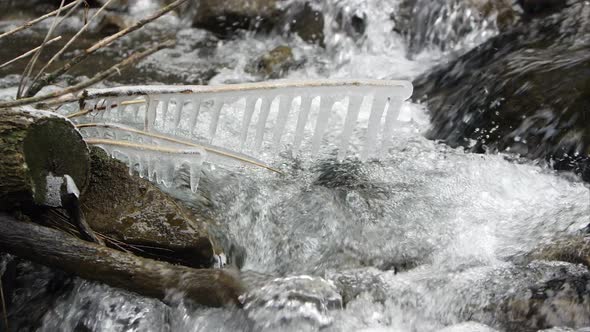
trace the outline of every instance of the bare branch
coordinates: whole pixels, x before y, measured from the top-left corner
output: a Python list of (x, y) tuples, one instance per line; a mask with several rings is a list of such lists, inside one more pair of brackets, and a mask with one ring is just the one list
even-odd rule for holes
[(75, 93), (108, 78), (120, 73), (121, 70), (164, 48), (175, 46), (175, 40), (169, 40), (162, 43), (160, 43), (142, 52), (133, 55), (104, 71), (97, 74), (92, 78), (75, 85), (68, 88), (41, 96), (31, 97), (0, 103), (0, 109), (31, 104), (59, 97), (68, 94)]
[(45, 45), (49, 39), (54, 30), (57, 25), (58, 19), (64, 5), (64, 0), (61, 0), (60, 6), (56, 14), (56, 16), (39, 49), (35, 53), (27, 65), (20, 80), (17, 92), (17, 98), (21, 98), (23, 90), (30, 76), (36, 62), (39, 56)]
[(77, 56), (60, 68), (34, 81), (29, 88), (26, 94), (27, 97), (31, 97), (40, 91), (43, 87), (53, 83), (55, 80), (91, 55), (100, 48), (107, 46), (116, 40), (130, 33), (139, 29), (178, 7), (189, 0), (176, 0), (176, 1), (162, 8), (150, 16), (139, 21), (133, 25), (101, 40), (86, 50), (81, 54)]
[(59, 51), (55, 53), (51, 59), (44, 65), (36, 76), (33, 80), (33, 82), (37, 81), (39, 78), (51, 64), (63, 54), (67, 49), (82, 33), (86, 31), (91, 22), (108, 6), (115, 0), (108, 0), (104, 5), (97, 10), (94, 14), (87, 22)]
[(61, 8), (59, 8), (49, 13), (32, 20), (27, 22), (20, 26), (4, 33), (0, 34), (0, 39), (33, 26), (35, 24), (55, 15), (59, 15), (60, 11), (64, 10), (76, 5), (77, 2), (73, 2)]
[[(10, 65), (11, 64), (17, 61), (27, 57), (29, 56), (40, 48), (42, 46), (39, 46), (35, 48), (30, 50), (23, 54), (14, 58), (14, 59), (8, 61), (0, 65), (0, 69)], [(62, 38), (61, 36), (57, 36), (46, 43), (46, 45), (48, 45), (52, 43), (61, 39)]]

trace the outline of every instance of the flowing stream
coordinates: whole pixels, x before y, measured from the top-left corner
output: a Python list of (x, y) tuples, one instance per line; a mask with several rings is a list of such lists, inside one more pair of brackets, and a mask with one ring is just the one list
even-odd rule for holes
[[(313, 157), (304, 149), (296, 159), (287, 151), (267, 151), (266, 159), (285, 173), (282, 177), (264, 170), (208, 168), (200, 179), (199, 192), (210, 200), (207, 210), (216, 220), (220, 231), (245, 254), (242, 275), (264, 285), (245, 297), (245, 309), (214, 309), (185, 304), (179, 294), (170, 292), (171, 305), (88, 281), (74, 280), (70, 291), (56, 298), (42, 320), (41, 331), (234, 331), (238, 330), (301, 331), (491, 331), (502, 328), (494, 311), (502, 297), (553, 277), (584, 274), (585, 268), (567, 263), (536, 261), (524, 264), (520, 257), (563, 234), (574, 233), (590, 223), (590, 191), (579, 180), (509, 156), (473, 154), (428, 140), (422, 135), (429, 127), (427, 111), (422, 105), (405, 102), (390, 150), (381, 159), (364, 162), (349, 158), (339, 163), (329, 150)], [(408, 59), (405, 40), (392, 32), (395, 23), (388, 16), (395, 8), (397, 1), (325, 0), (319, 4), (326, 18), (326, 48), (313, 47), (294, 37), (252, 35), (217, 43), (203, 55), (191, 49), (206, 35), (201, 29), (183, 28), (178, 33), (180, 43), (175, 49), (163, 51), (149, 58), (143, 66), (176, 73), (189, 61), (195, 66), (217, 60), (226, 64), (211, 80), (211, 84), (248, 81), (254, 78), (244, 70), (250, 58), (284, 43), (293, 47), (296, 57), (306, 59), (300, 68), (290, 71), (287, 78), (367, 78), (410, 79), (497, 33), (492, 24), (476, 25), (451, 51), (431, 47)], [(337, 12), (354, 10), (366, 16), (366, 30), (361, 38), (351, 37), (336, 21)], [(180, 180), (170, 193), (196, 208), (203, 208), (199, 199)], [(36, 294), (33, 286), (28, 293), (19, 294), (23, 306)], [(38, 283), (46, 283), (43, 268), (34, 273)], [(168, 19), (165, 24), (183, 24), (180, 20)], [(328, 130), (327, 140), (337, 140)], [(361, 140), (356, 132), (351, 141)], [(358, 121), (369, 121), (361, 115)]]

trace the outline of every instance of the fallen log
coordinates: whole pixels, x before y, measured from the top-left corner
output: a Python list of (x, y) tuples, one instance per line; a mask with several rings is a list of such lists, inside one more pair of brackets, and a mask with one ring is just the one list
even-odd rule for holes
[(54, 197), (49, 189), (52, 185), (52, 179), (60, 179), (67, 174), (73, 179), (78, 189), (83, 193), (89, 182), (89, 174), (90, 162), (88, 149), (80, 134), (75, 128), (71, 122), (50, 112), (20, 109), (0, 109), (0, 167), (0, 210), (10, 210), (36, 205), (45, 205), (60, 206), (60, 197)]
[(237, 277), (222, 269), (195, 269), (171, 264), (140, 257), (81, 240), (63, 232), (28, 222), (19, 221), (5, 214), (0, 214), (0, 250), (46, 266), (57, 268), (85, 279), (102, 282), (108, 285), (132, 291), (144, 296), (152, 297), (164, 300), (169, 291), (176, 290), (183, 292), (188, 299), (207, 306), (239, 305), (238, 296), (244, 292), (244, 287)]

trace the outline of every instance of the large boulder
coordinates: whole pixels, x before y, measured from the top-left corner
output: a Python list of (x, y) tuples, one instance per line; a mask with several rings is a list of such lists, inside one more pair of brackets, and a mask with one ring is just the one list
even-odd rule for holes
[(586, 180), (590, 180), (590, 103), (590, 3), (573, 1), (562, 11), (542, 18), (520, 23), (453, 61), (417, 78), (414, 82), (416, 99), (425, 101), (428, 105), (433, 126), (429, 133), (430, 138), (439, 139), (453, 146), (465, 146), (476, 152), (493, 151), (508, 151), (533, 159), (546, 159), (557, 169), (573, 170)]
[(99, 148), (92, 148), (91, 176), (89, 188), (82, 196), (82, 207), (89, 225), (95, 231), (105, 236), (115, 244), (119, 244), (139, 255), (168, 261), (194, 267), (210, 267), (214, 260), (214, 252), (205, 221), (197, 219), (189, 211), (148, 181), (137, 177), (131, 176), (126, 165), (119, 161), (111, 158)]

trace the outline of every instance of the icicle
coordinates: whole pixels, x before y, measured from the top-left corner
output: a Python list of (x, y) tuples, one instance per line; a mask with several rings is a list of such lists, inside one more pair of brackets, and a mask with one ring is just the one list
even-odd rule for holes
[(224, 102), (221, 96), (216, 99), (214, 99), (213, 112), (209, 130), (209, 142), (212, 143), (216, 133), (221, 112)]
[(190, 133), (194, 133), (194, 132), (197, 128), (197, 124), (200, 111), (201, 101), (201, 99), (197, 97), (193, 97), (192, 102), (192, 112), (190, 113), (189, 122), (189, 127)]
[(391, 98), (389, 100), (389, 105), (386, 116), (385, 123), (383, 131), (382, 141), (381, 156), (385, 156), (391, 145), (391, 142), (396, 122), (399, 116), (399, 112), (401, 107), (401, 101)]
[(174, 120), (173, 122), (174, 130), (177, 131), (179, 126), (183, 110), (186, 100), (184, 98), (180, 97), (178, 98), (177, 99), (177, 104), (176, 111), (174, 115)]
[(202, 168), (203, 163), (207, 157), (206, 151), (202, 151), (197, 157), (194, 157), (192, 161), (188, 161), (189, 165), (190, 187), (192, 192), (195, 193), (197, 192), (198, 186), (200, 179)]
[(243, 149), (247, 140), (249, 127), (251, 122), (256, 103), (259, 98), (252, 96), (247, 96), (246, 99), (243, 118), (242, 121), (242, 126), (240, 134), (240, 141), (241, 139), (240, 147), (240, 151)]
[(317, 154), (320, 148), (324, 132), (327, 128), (329, 119), (334, 102), (334, 98), (330, 96), (320, 96), (320, 107), (319, 112), (316, 123), (315, 131), (312, 140), (312, 154)]
[(133, 122), (137, 122), (139, 118), (139, 113), (140, 105), (136, 104), (133, 104), (129, 107), (131, 107), (132, 118)]
[(384, 111), (386, 101), (385, 97), (381, 97), (378, 95), (374, 95), (373, 98), (367, 131), (365, 145), (364, 149), (361, 154), (361, 160), (365, 160), (369, 158), (374, 150), (376, 143), (381, 121), (382, 116)]
[(145, 119), (144, 130), (150, 132), (155, 124), (158, 101), (157, 96), (148, 96), (147, 99), (148, 103), (147, 108), (147, 113)]
[(160, 102), (162, 106), (161, 118), (161, 122), (157, 120), (156, 121), (156, 126), (154, 127), (157, 127), (162, 128), (159, 131), (163, 133), (168, 133), (170, 125), (168, 123), (168, 114), (170, 106), (171, 98), (170, 96), (161, 96), (160, 98)]
[(289, 96), (279, 96), (279, 110), (273, 133), (272, 144), (275, 149), (278, 149), (280, 146), (280, 141), (285, 129), (292, 103), (292, 98)]
[(261, 96), (261, 104), (259, 116), (257, 126), (255, 142), (255, 149), (260, 151), (262, 144), (263, 140), (266, 126), (266, 122), (269, 114), (272, 100), (273, 99), (269, 100), (268, 96)]
[(310, 111), (313, 98), (308, 95), (302, 96), (296, 128), (293, 146), (293, 153), (296, 154), (300, 147), (304, 136), (305, 130), (305, 126), (307, 122)]
[(114, 99), (110, 98), (105, 100), (106, 104), (105, 106), (105, 110), (100, 112), (101, 116), (100, 116), (102, 120), (107, 119), (109, 118), (113, 104), (114, 104)]
[(349, 96), (348, 109), (340, 141), (338, 153), (338, 160), (342, 160), (345, 156), (348, 148), (349, 142), (354, 130), (360, 110), (361, 104), (363, 100), (363, 96), (353, 96)]

